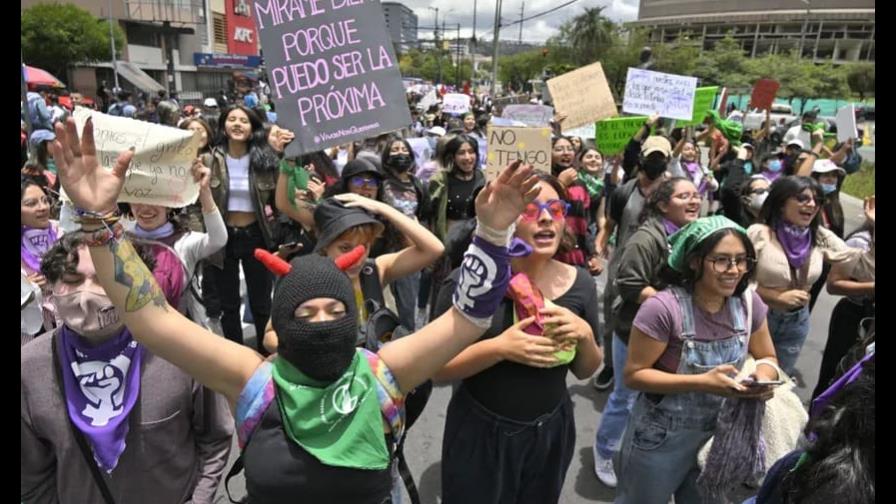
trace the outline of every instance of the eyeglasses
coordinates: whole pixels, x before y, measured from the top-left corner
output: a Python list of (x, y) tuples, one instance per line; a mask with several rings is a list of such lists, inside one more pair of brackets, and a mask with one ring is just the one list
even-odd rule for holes
[(750, 191), (750, 194), (753, 194), (758, 195), (763, 194), (769, 192), (769, 188), (758, 188)]
[(702, 198), (699, 192), (689, 192), (687, 193), (683, 193), (674, 195), (673, 197), (680, 200), (684, 201), (688, 201), (693, 199), (702, 200)]
[(713, 270), (717, 273), (724, 273), (728, 271), (731, 266), (735, 266), (739, 272), (745, 272), (751, 270), (754, 266), (756, 262), (756, 259), (745, 256), (730, 257), (726, 256), (713, 257), (706, 260), (713, 265)]
[(355, 176), (350, 178), (350, 184), (357, 187), (362, 187), (377, 188), (379, 185), (379, 180), (375, 177), (371, 177)]
[(819, 200), (813, 195), (799, 194), (793, 197), (801, 204), (806, 204), (811, 201), (817, 204)]
[(522, 215), (525, 220), (537, 220), (545, 209), (546, 209), (553, 220), (561, 220), (567, 215), (570, 205), (564, 201), (554, 199), (543, 203), (533, 202), (528, 204), (525, 208)]

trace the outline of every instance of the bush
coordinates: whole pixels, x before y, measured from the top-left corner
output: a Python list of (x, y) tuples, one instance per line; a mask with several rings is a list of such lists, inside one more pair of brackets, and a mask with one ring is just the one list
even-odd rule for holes
[(842, 186), (841, 191), (852, 196), (862, 199), (875, 194), (875, 166), (872, 162), (864, 161), (859, 171), (851, 175), (847, 176)]

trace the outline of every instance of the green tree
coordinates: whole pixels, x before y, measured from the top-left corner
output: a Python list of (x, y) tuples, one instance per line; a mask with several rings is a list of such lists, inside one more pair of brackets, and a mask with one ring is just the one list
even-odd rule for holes
[(625, 84), (629, 67), (636, 67), (639, 63), (640, 54), (648, 39), (647, 31), (640, 29), (626, 31), (618, 27), (614, 32), (613, 38), (614, 42), (601, 61), (604, 72), (611, 90), (619, 104), (624, 94)]
[(575, 58), (580, 65), (586, 65), (599, 60), (609, 49), (612, 45), (615, 25), (612, 21), (603, 15), (604, 6), (585, 8), (583, 13), (572, 19), (563, 33), (574, 50)]
[(741, 46), (730, 33), (726, 37), (719, 41), (712, 50), (704, 52), (695, 62), (693, 75), (701, 79), (700, 86), (714, 85), (725, 86), (732, 90), (743, 90), (751, 87), (752, 81), (748, 73), (747, 58)]
[(527, 84), (529, 80), (540, 77), (545, 68), (548, 64), (547, 59), (543, 54), (541, 50), (533, 50), (499, 58), (498, 71), (498, 77), (505, 87), (507, 86), (518, 90), (524, 88)]
[(866, 95), (873, 95), (875, 88), (875, 67), (874, 63), (862, 62), (850, 64), (847, 68), (847, 82), (852, 92), (859, 95), (859, 100), (864, 102)]
[(699, 55), (699, 47), (687, 37), (685, 37), (671, 44), (661, 44), (653, 48), (653, 55), (654, 63), (653, 70), (661, 72), (682, 75), (693, 75)]
[[(109, 26), (107, 21), (95, 18), (88, 11), (73, 4), (41, 3), (22, 11), (21, 24), (21, 40), (23, 56), (26, 63), (40, 67), (62, 78), (66, 75), (66, 69), (69, 64), (80, 62), (111, 60), (111, 49), (109, 41)], [(125, 46), (125, 36), (123, 30), (116, 24), (113, 32), (117, 50)]]

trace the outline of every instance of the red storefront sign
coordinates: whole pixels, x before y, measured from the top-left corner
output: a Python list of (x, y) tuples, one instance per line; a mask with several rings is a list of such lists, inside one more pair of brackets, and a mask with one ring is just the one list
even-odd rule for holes
[(232, 54), (247, 55), (259, 55), (257, 33), (250, 6), (251, 0), (227, 0), (226, 5), (227, 41), (228, 53)]

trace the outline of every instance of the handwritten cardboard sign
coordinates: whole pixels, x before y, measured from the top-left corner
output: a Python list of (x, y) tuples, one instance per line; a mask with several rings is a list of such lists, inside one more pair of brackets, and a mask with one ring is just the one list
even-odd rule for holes
[(644, 116), (627, 116), (601, 120), (596, 123), (596, 137), (595, 142), (600, 152), (605, 156), (611, 156), (623, 152), (625, 147), (634, 135), (644, 124), (648, 118)]
[(398, 64), (379, 2), (365, 2), (346, 0), (284, 2), (280, 0), (253, 0), (253, 11), (263, 49), (273, 99), (276, 105), (280, 125), (293, 131), (297, 137), (287, 145), (285, 156), (292, 157), (406, 127), (411, 121)]
[(200, 136), (194, 132), (123, 117), (111, 116), (79, 107), (73, 114), (80, 136), (88, 118), (92, 117), (94, 128), (94, 136), (98, 159), (103, 167), (111, 170), (120, 153), (134, 146), (135, 153), (127, 174), (125, 183), (118, 202), (151, 204), (169, 207), (182, 207), (196, 202), (199, 192), (198, 184), (194, 182), (191, 170), (192, 162), (197, 156)]
[(515, 104), (506, 106), (502, 113), (502, 117), (522, 122), (529, 126), (548, 126), (554, 115), (554, 111), (552, 107), (543, 105), (525, 104)]
[(438, 101), (436, 91), (434, 88), (427, 93), (421, 99), (417, 106), (417, 109), (423, 112), (427, 112), (430, 107), (437, 104)]
[(690, 120), (676, 123), (676, 127), (685, 127), (700, 124), (705, 120), (707, 114), (712, 108), (718, 88), (716, 85), (711, 87), (703, 87), (695, 89), (693, 114)]
[(570, 137), (578, 137), (582, 139), (595, 139), (595, 124), (589, 124), (576, 128), (563, 130), (562, 132), (563, 136)]
[(856, 139), (858, 136), (854, 105), (850, 104), (838, 110), (836, 115), (837, 137), (837, 141), (844, 142), (851, 138)]
[(547, 85), (557, 114), (567, 116), (563, 123), (564, 128), (575, 128), (589, 124), (605, 118), (618, 116), (618, 112), (601, 64), (597, 62), (548, 80)]
[(697, 81), (696, 77), (683, 76), (633, 68), (628, 69), (623, 106), (623, 111), (628, 113), (650, 115), (658, 112), (661, 117), (685, 120), (690, 120), (693, 115), (693, 105)]
[(754, 109), (766, 110), (770, 110), (775, 98), (776, 94), (780, 87), (780, 83), (771, 79), (761, 79), (755, 83), (752, 92), (750, 102), (750, 107)]
[(468, 95), (455, 93), (453, 94), (446, 94), (443, 98), (443, 103), (442, 112), (448, 114), (460, 115), (470, 111), (470, 99)]
[(486, 180), (492, 180), (509, 164), (519, 159), (525, 163), (532, 164), (536, 170), (550, 173), (551, 167), (551, 128), (513, 127), (497, 126), (493, 124), (489, 124), (487, 136), (488, 145), (487, 160), (485, 172)]

